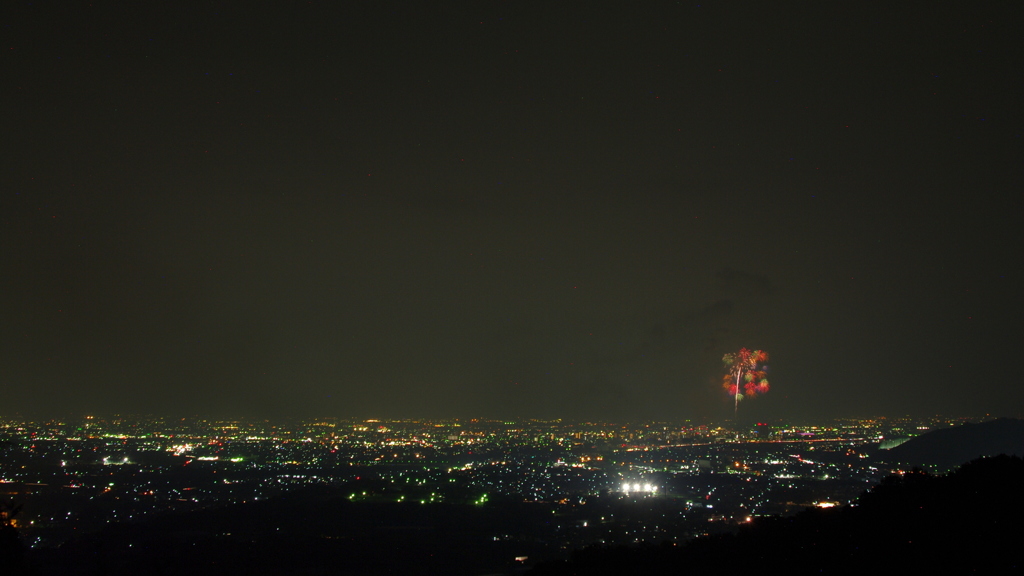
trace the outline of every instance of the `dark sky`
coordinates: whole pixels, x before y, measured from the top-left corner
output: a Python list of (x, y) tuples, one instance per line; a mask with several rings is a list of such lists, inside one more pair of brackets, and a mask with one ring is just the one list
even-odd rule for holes
[(0, 184), (0, 368), (3, 414), (111, 412), (266, 416), (659, 418), (732, 417), (732, 404), (720, 387), (722, 355), (745, 346), (769, 351), (772, 392), (740, 406), (749, 419), (945, 413), (1024, 415), (1021, 238), (1024, 132), (1019, 2), (307, 2), (245, 2), (5, 2), (2, 11), (2, 174)]

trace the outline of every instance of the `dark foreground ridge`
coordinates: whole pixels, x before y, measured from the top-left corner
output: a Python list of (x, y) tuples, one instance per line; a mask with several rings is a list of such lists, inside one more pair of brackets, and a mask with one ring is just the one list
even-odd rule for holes
[(889, 477), (860, 498), (857, 505), (833, 509), (809, 509), (792, 517), (759, 519), (734, 534), (699, 539), (686, 545), (637, 548), (590, 548), (574, 553), (570, 561), (544, 563), (530, 572), (534, 576), (646, 574), (683, 574), (704, 575), (749, 574), (768, 569), (793, 574), (1018, 574), (1024, 566), (1019, 547), (1024, 500), (1024, 462), (1020, 457), (1002, 455), (973, 461), (946, 475), (935, 476), (919, 471)]
[(516, 553), (537, 554), (532, 547), (516, 543), (487, 541), (483, 536), (523, 524), (543, 524), (543, 510), (518, 503), (484, 509), (475, 506), (441, 504), (433, 506), (366, 502), (353, 505), (345, 490), (320, 485), (268, 500), (167, 516), (139, 523), (118, 523), (96, 533), (80, 536), (54, 550), (40, 550), (31, 565), (41, 576), (123, 576), (144, 574), (158, 576), (267, 576), (400, 574), (404, 575), (479, 574), (505, 569)]

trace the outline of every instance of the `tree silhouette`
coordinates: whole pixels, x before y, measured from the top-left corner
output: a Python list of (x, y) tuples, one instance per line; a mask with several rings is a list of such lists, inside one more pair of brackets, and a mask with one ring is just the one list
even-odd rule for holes
[[(765, 393), (770, 389), (764, 364), (768, 359), (768, 353), (761, 350), (750, 350), (743, 347), (739, 352), (725, 354), (722, 358), (727, 370), (723, 378), (723, 388), (734, 397), (734, 419), (738, 413), (738, 404), (741, 399)], [(743, 384), (744, 395), (740, 390), (741, 380)]]
[(0, 574), (20, 574), (24, 567), (24, 557), (25, 551), (16, 528), (16, 523), (14, 519), (21, 510), (21, 505), (15, 505), (13, 501), (0, 500)]

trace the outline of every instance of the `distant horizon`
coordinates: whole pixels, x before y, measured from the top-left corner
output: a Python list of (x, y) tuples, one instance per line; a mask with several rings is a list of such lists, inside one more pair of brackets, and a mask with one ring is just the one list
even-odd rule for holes
[(493, 423), (502, 422), (516, 423), (531, 422), (578, 424), (594, 423), (599, 424), (667, 423), (702, 422), (706, 423), (733, 422), (755, 425), (759, 422), (828, 421), (884, 419), (940, 419), (957, 420), (980, 419), (1021, 419), (1022, 416), (990, 414), (957, 414), (947, 413), (925, 414), (897, 414), (850, 416), (773, 417), (760, 419), (695, 417), (671, 419), (627, 419), (512, 417), (507, 418), (493, 417), (433, 416), (407, 417), (359, 416), (343, 415), (269, 416), (222, 415), (197, 413), (185, 415), (180, 414), (126, 413), (27, 414), (17, 413), (1, 413), (0, 419), (59, 420), (86, 420), (92, 418), (99, 420), (126, 419), (200, 420), (209, 421), (265, 421), (269, 422), (290, 421), (333, 420), (364, 423), (373, 422), (435, 422), (448, 421)]

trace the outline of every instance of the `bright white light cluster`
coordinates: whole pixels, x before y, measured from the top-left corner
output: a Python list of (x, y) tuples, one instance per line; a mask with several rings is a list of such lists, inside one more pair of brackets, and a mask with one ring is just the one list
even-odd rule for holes
[(627, 483), (622, 484), (622, 492), (626, 494), (633, 493), (644, 493), (651, 494), (656, 493), (658, 489), (657, 486), (647, 483), (643, 484), (637, 483)]

